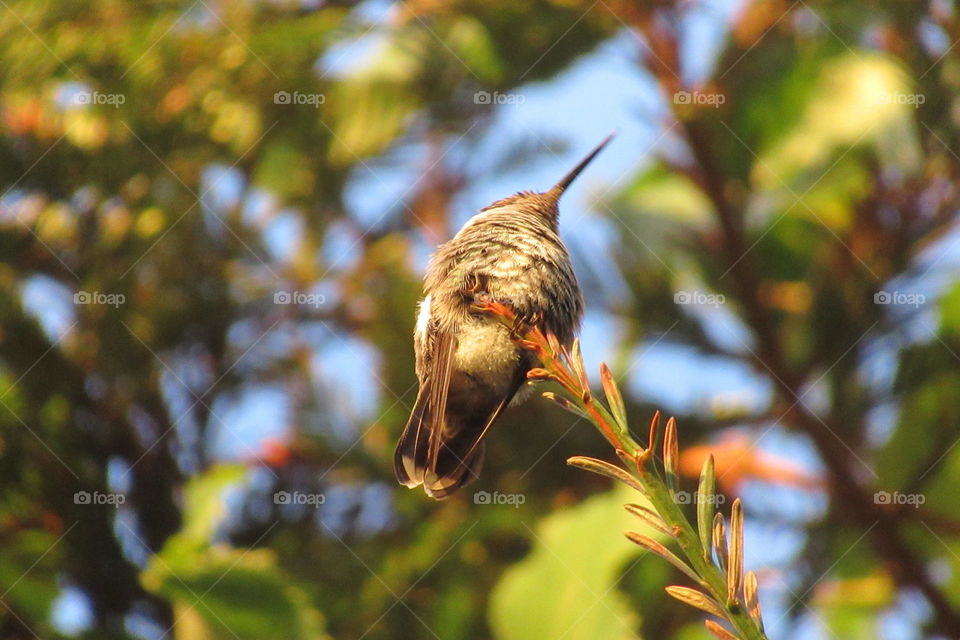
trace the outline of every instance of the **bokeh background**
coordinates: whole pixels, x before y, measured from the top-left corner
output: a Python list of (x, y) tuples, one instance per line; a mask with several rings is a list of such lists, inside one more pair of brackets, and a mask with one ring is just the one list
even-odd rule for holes
[(771, 638), (960, 638), (960, 283), (960, 234), (957, 230), (960, 115), (960, 17), (952, 0), (806, 0), (264, 1), (2, 0), (0, 15), (0, 638), (470, 639), (705, 638), (699, 613), (667, 598), (662, 587), (687, 580), (621, 535), (640, 524), (620, 507), (638, 498), (564, 464), (569, 455), (613, 456), (595, 430), (541, 399), (509, 412), (491, 434), (482, 481), (442, 504), (394, 484), (391, 453), (416, 394), (411, 337), (420, 282), (429, 254), (481, 206), (522, 189), (545, 189), (609, 131), (620, 134), (562, 201), (561, 229), (588, 301), (582, 344), (591, 372), (606, 360), (622, 386), (638, 434), (657, 407), (679, 419), (683, 467), (692, 477), (712, 451), (725, 495), (746, 502), (746, 567), (758, 572), (767, 628)]

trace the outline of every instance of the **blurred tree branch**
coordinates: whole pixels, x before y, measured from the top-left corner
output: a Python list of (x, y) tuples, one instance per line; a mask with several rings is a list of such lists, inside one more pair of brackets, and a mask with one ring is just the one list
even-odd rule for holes
[[(719, 263), (731, 274), (734, 296), (743, 311), (744, 320), (756, 339), (755, 364), (761, 372), (769, 373), (782, 403), (790, 408), (781, 418), (809, 435), (828, 470), (833, 494), (840, 503), (836, 514), (868, 530), (876, 551), (901, 586), (918, 588), (935, 610), (935, 629), (951, 636), (960, 636), (960, 613), (934, 583), (922, 560), (907, 543), (901, 530), (902, 520), (874, 504), (873, 493), (854, 472), (861, 463), (853, 452), (858, 443), (843, 440), (862, 432), (862, 426), (836, 422), (838, 406), (824, 421), (801, 402), (807, 372), (817, 363), (830, 368), (837, 364), (836, 353), (823, 352), (806, 367), (797, 367), (784, 357), (778, 335), (778, 320), (768, 312), (760, 297), (764, 279), (751, 254), (753, 247), (746, 237), (745, 218), (741, 205), (731, 199), (732, 188), (720, 158), (715, 157), (715, 150), (724, 148), (717, 137), (730, 134), (695, 114), (684, 113), (676, 116), (694, 160), (693, 166), (672, 163), (673, 170), (686, 174), (699, 185), (712, 203), (721, 232)], [(646, 17), (631, 21), (649, 43), (656, 43), (651, 52), (655, 61), (648, 60), (648, 67), (658, 81), (663, 95), (673, 96), (681, 73), (678, 65), (665, 62), (678, 60), (676, 40), (669, 37), (669, 23), (653, 21)], [(860, 220), (895, 241), (899, 250), (887, 257), (893, 265), (905, 264), (910, 249), (918, 246), (919, 241), (940, 234), (953, 220), (945, 206), (925, 230), (884, 228), (878, 221), (877, 203), (867, 199), (861, 209)], [(775, 25), (796, 7), (783, 3), (775, 14), (768, 16), (769, 24)], [(839, 259), (849, 259), (846, 246), (836, 246)], [(871, 327), (864, 318), (859, 318), (858, 328), (865, 334)], [(842, 383), (844, 375), (832, 377), (835, 385)]]

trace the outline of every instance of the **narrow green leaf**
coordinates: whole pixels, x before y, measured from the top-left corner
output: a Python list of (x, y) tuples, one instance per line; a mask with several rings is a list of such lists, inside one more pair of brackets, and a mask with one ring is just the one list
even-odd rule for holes
[(738, 497), (732, 505), (730, 527), (730, 543), (729, 562), (727, 570), (728, 601), (732, 603), (738, 599), (743, 577), (743, 516), (741, 503)]
[(552, 392), (544, 392), (541, 396), (555, 403), (565, 410), (570, 412), (580, 417), (587, 419), (587, 415), (578, 407), (565, 398), (557, 395)]
[(617, 385), (610, 370), (605, 363), (601, 363), (600, 368), (601, 379), (606, 398), (611, 411), (622, 428), (627, 426), (626, 410), (625, 405)]
[(581, 350), (581, 347), (579, 338), (575, 338), (572, 345), (572, 352), (570, 355), (570, 364), (578, 378), (579, 384), (584, 394), (584, 398), (590, 397), (588, 396), (590, 388), (589, 379), (586, 372)]
[(701, 579), (693, 569), (688, 566), (679, 558), (663, 545), (649, 537), (635, 532), (627, 532), (625, 535), (630, 541), (655, 553), (663, 558), (695, 582), (700, 583)]
[(718, 512), (714, 515), (713, 534), (713, 548), (716, 554), (719, 565), (722, 569), (726, 569), (729, 563), (724, 516)]
[(638, 517), (651, 527), (671, 537), (674, 537), (669, 527), (660, 516), (649, 509), (640, 505), (632, 504), (626, 504), (625, 509), (632, 514)]
[(541, 368), (533, 368), (528, 371), (526, 375), (527, 379), (536, 381), (543, 380), (556, 380), (556, 376), (545, 369)]
[(705, 620), (704, 623), (707, 629), (719, 640), (739, 640), (738, 637), (731, 633), (718, 623), (712, 620)]
[(649, 432), (647, 444), (647, 449), (651, 451), (655, 450), (657, 439), (657, 434), (659, 427), (661, 416), (660, 410), (656, 410), (651, 420), (649, 427)]
[(606, 476), (624, 483), (645, 495), (646, 491), (636, 478), (623, 469), (607, 462), (588, 457), (580, 456), (575, 456), (567, 459), (567, 464), (599, 474)]
[(672, 417), (668, 419), (664, 435), (663, 454), (664, 466), (669, 487), (672, 491), (676, 491), (679, 485), (678, 471), (679, 457), (676, 420)]
[(566, 349), (560, 345), (559, 341), (555, 335), (551, 332), (546, 334), (547, 343), (550, 349), (551, 353), (559, 357), (566, 354)]
[(715, 473), (713, 456), (709, 455), (704, 464), (700, 476), (697, 495), (697, 521), (699, 534), (704, 556), (709, 560), (711, 547), (711, 528), (713, 521), (714, 511)]
[(665, 591), (674, 598), (684, 603), (718, 617), (723, 618), (725, 617), (722, 607), (714, 600), (707, 595), (697, 590), (681, 586), (666, 586)]
[(756, 621), (759, 628), (763, 630), (762, 614), (758, 594), (758, 582), (756, 574), (752, 570), (745, 573), (743, 582), (744, 602), (747, 609), (751, 617)]

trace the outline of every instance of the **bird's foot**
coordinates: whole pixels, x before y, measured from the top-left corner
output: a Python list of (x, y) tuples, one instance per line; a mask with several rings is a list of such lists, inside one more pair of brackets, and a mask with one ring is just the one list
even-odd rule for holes
[(515, 319), (511, 329), (511, 333), (513, 337), (521, 338), (525, 336), (532, 327), (539, 326), (543, 319), (542, 313), (534, 311), (530, 313), (522, 314), (518, 314)]
[(475, 273), (468, 276), (464, 285), (460, 290), (460, 294), (465, 301), (472, 306), (483, 307), (495, 303), (507, 304), (504, 300), (499, 300), (490, 292), (489, 287), (490, 278), (488, 274), (480, 273)]

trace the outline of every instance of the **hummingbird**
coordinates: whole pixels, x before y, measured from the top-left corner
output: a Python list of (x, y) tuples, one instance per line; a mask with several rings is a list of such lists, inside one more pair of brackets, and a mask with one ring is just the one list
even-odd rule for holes
[(581, 326), (584, 303), (568, 252), (558, 233), (559, 199), (572, 182), (613, 138), (612, 133), (546, 192), (523, 191), (492, 203), (470, 218), (453, 238), (439, 246), (429, 260), (414, 331), (415, 362), (419, 388), (416, 402), (396, 448), (394, 466), (398, 482), (411, 488), (423, 485), (426, 495), (441, 500), (478, 478), (484, 456), (484, 438), (504, 409), (524, 401), (530, 393), (525, 374), (538, 363), (512, 340), (509, 329), (494, 318), (470, 308), (477, 302), (493, 301), (508, 305), (519, 317), (530, 319), (546, 332), (551, 332), (568, 347)]

